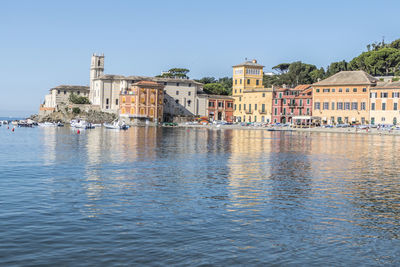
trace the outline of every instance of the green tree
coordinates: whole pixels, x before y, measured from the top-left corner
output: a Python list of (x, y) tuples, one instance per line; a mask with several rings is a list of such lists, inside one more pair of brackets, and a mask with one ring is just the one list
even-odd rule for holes
[(273, 67), (272, 68), (272, 69), (278, 71), (280, 75), (281, 74), (284, 74), (288, 72), (289, 70), (289, 68), (291, 64), (289, 63), (282, 63), (277, 65)]
[(156, 77), (169, 78), (177, 78), (186, 79), (190, 78), (186, 75), (191, 71), (189, 69), (183, 68), (171, 68), (168, 72), (164, 73), (161, 75), (156, 76)]
[(341, 71), (345, 71), (348, 70), (348, 63), (344, 60), (342, 61), (336, 62), (332, 62), (327, 68), (326, 74), (326, 78), (331, 76)]
[(318, 82), (320, 80), (324, 79), (326, 74), (325, 75), (325, 71), (324, 68), (321, 67), (320, 69), (316, 69), (310, 72), (309, 75), (312, 81), (312, 83)]
[(202, 83), (203, 84), (213, 83), (217, 82), (216, 78), (214, 77), (204, 77), (198, 80), (195, 81)]
[(208, 94), (225, 95), (229, 95), (230, 93), (230, 91), (220, 83), (208, 83), (210, 84), (205, 84), (203, 88), (204, 92), (205, 92)]
[(90, 104), (90, 102), (88, 98), (83, 96), (79, 96), (73, 93), (71, 93), (69, 97), (69, 101), (74, 104)]

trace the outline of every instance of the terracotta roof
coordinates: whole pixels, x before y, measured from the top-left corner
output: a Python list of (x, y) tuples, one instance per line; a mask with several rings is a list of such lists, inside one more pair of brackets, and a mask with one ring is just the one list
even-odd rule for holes
[(139, 86), (139, 87), (143, 86), (156, 87), (160, 87), (160, 88), (164, 87), (164, 86), (156, 82), (152, 81), (141, 81), (131, 84), (134, 86)]
[(370, 85), (375, 84), (379, 80), (363, 71), (341, 71), (328, 78), (313, 84), (315, 86), (320, 86), (341, 85)]
[(251, 61), (246, 61), (240, 64), (232, 66), (235, 67), (245, 66), (256, 67), (263, 68), (264, 66), (256, 63), (258, 62), (254, 59)]
[(301, 84), (303, 85), (298, 85), (292, 90), (304, 90), (309, 88), (313, 85), (307, 84)]

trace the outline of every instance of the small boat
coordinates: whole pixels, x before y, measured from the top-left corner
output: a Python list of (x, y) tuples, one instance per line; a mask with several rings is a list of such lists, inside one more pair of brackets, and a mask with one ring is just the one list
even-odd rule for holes
[(38, 126), (43, 127), (52, 127), (57, 126), (55, 123), (51, 122), (46, 122), (42, 123), (38, 123)]
[(122, 123), (118, 121), (114, 121), (113, 123), (105, 123), (103, 124), (105, 128), (110, 129), (117, 129), (126, 130), (130, 127), (129, 126), (122, 122)]
[(60, 122), (58, 122), (56, 126), (59, 127), (64, 127), (64, 124)]
[(85, 128), (89, 125), (88, 124), (86, 121), (82, 120), (78, 120), (74, 125), (75, 128), (83, 128), (87, 129)]

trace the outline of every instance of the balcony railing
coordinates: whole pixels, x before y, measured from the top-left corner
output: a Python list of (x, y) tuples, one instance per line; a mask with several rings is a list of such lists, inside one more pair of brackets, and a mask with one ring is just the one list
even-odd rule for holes
[(259, 110), (259, 112), (258, 110), (259, 114), (266, 114), (268, 112), (265, 110)]
[(248, 114), (252, 114), (253, 112), (253, 110), (247, 110), (246, 108), (245, 113)]

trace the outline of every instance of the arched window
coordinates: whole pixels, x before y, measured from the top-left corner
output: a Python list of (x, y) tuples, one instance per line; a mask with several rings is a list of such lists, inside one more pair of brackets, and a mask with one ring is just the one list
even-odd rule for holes
[(101, 62), (99, 58), (98, 61), (98, 66), (100, 67)]

